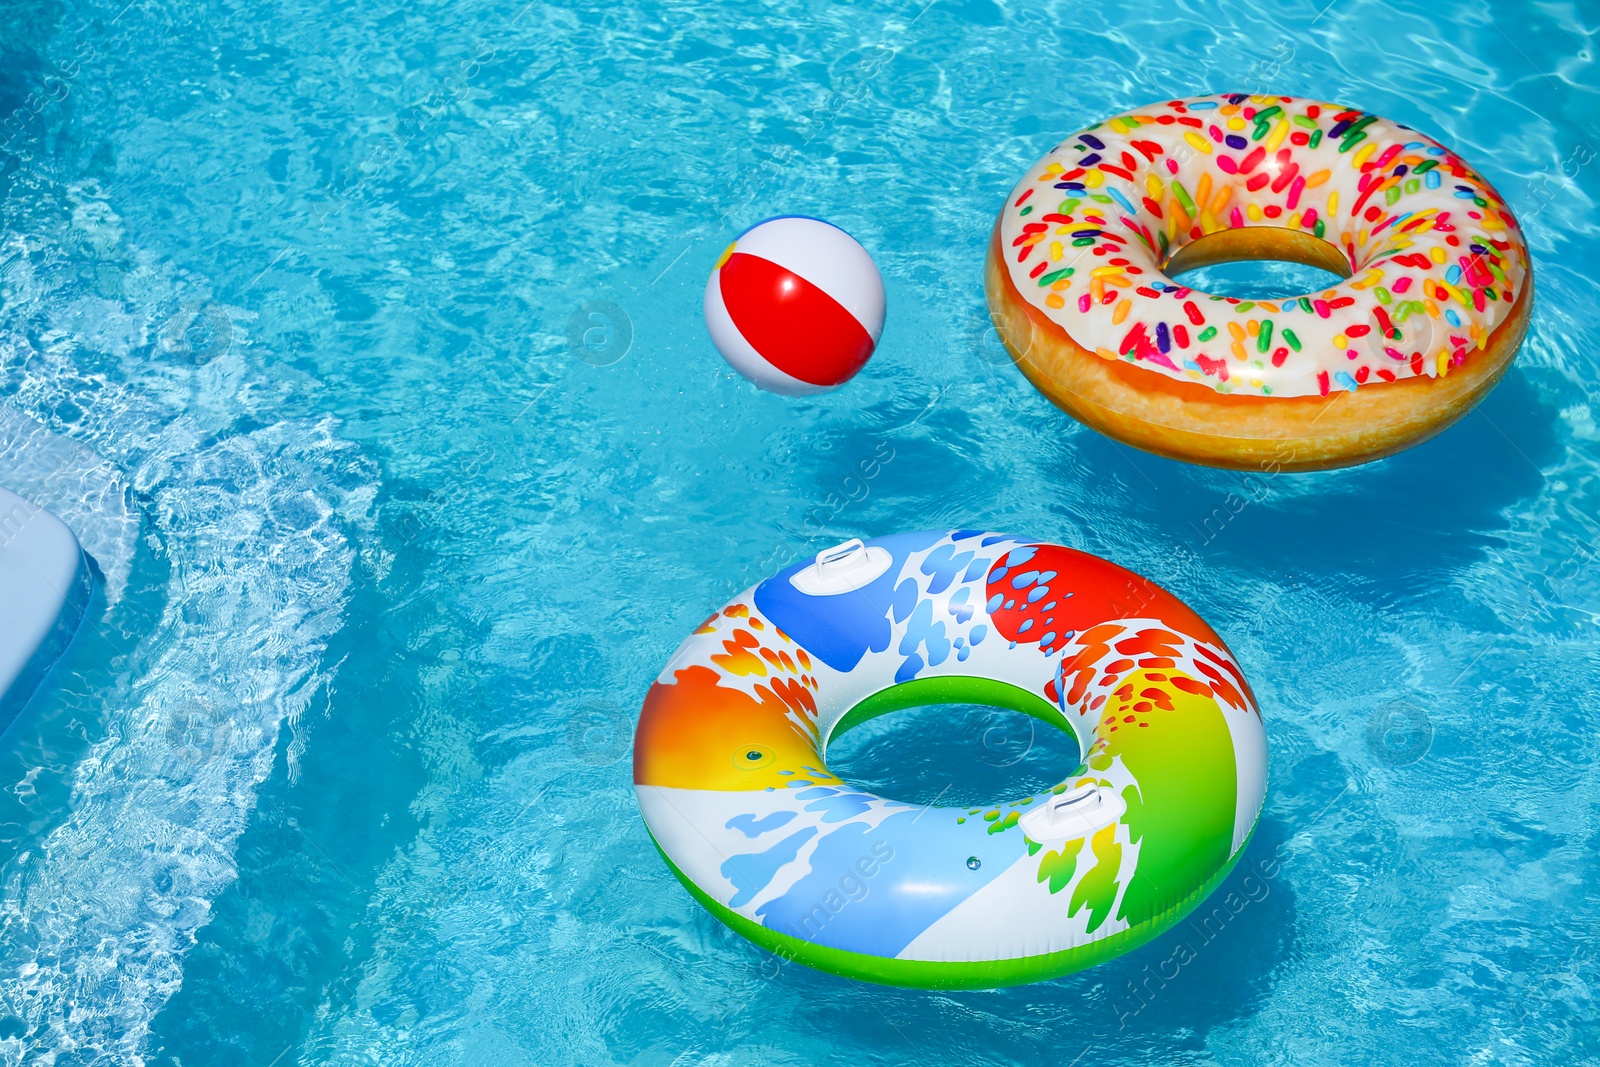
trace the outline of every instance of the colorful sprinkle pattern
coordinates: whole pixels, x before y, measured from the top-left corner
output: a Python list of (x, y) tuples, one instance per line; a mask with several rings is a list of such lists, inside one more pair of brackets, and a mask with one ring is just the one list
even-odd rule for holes
[[(1233, 94), (1174, 100), (1110, 118), (1069, 138), (1032, 167), (1013, 191), (1000, 220), (1001, 247), (1018, 290), (1083, 348), (1175, 378), (1202, 382), (1223, 393), (1286, 397), (1318, 395), (1422, 375), (1443, 376), (1464, 363), (1508, 316), (1530, 273), (1527, 249), (1515, 219), (1496, 190), (1454, 153), (1408, 127), (1353, 108), (1280, 96)], [(1250, 225), (1296, 229), (1336, 245), (1348, 259), (1353, 276), (1324, 292), (1279, 301), (1252, 301), (1200, 293), (1168, 279), (1163, 268), (1179, 248), (1207, 234)]]

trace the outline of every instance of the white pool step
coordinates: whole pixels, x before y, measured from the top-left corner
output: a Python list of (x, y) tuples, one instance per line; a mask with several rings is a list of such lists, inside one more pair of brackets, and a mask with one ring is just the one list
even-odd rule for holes
[(89, 566), (72, 531), (52, 512), (0, 486), (0, 732), (4, 731), (69, 645), (83, 617), (91, 587)]

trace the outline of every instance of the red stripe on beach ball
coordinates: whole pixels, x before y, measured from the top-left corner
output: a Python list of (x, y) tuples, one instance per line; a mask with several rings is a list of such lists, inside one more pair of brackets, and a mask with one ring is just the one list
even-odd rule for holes
[(875, 343), (864, 326), (832, 297), (800, 276), (764, 258), (735, 251), (720, 270), (720, 286), (724, 303), (735, 326), (757, 352), (784, 373), (815, 386), (839, 385), (860, 370), (872, 353)]

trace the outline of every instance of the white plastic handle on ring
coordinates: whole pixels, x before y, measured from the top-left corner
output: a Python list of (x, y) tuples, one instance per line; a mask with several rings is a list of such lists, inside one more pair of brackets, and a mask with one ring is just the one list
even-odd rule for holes
[(1126, 810), (1127, 804), (1119, 794), (1094, 784), (1085, 784), (1058, 795), (1051, 796), (1042, 804), (1031, 809), (1020, 817), (1019, 824), (1028, 838), (1041, 844), (1067, 841), (1088, 836), (1106, 826), (1114, 824)]
[(887, 550), (876, 546), (868, 547), (858, 537), (818, 553), (813, 564), (794, 574), (789, 581), (800, 592), (814, 596), (830, 596), (852, 591), (865, 587), (884, 573), (892, 563), (892, 556)]

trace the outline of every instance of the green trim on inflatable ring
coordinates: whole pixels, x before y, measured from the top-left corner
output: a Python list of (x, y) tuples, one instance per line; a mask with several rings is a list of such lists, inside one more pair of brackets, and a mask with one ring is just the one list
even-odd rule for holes
[(1176, 926), (1213, 892), (1235, 867), (1253, 837), (1252, 833), (1216, 873), (1186, 898), (1140, 925), (1080, 947), (1037, 956), (979, 962), (941, 962), (880, 957), (819, 945), (769, 929), (717, 902), (693, 883), (669, 858), (651, 834), (653, 843), (673, 874), (710, 913), (735, 932), (774, 955), (843, 977), (898, 987), (951, 990), (989, 989), (1055, 979), (1102, 963), (1140, 947)]
[(939, 704), (962, 703), (995, 706), (1022, 713), (1051, 725), (1077, 740), (1076, 734), (1058, 709), (1042, 697), (1010, 683), (976, 676), (945, 676), (917, 679), (899, 683), (868, 696), (847, 710), (836, 722), (830, 732), (828, 740), (879, 716), (903, 709)]

